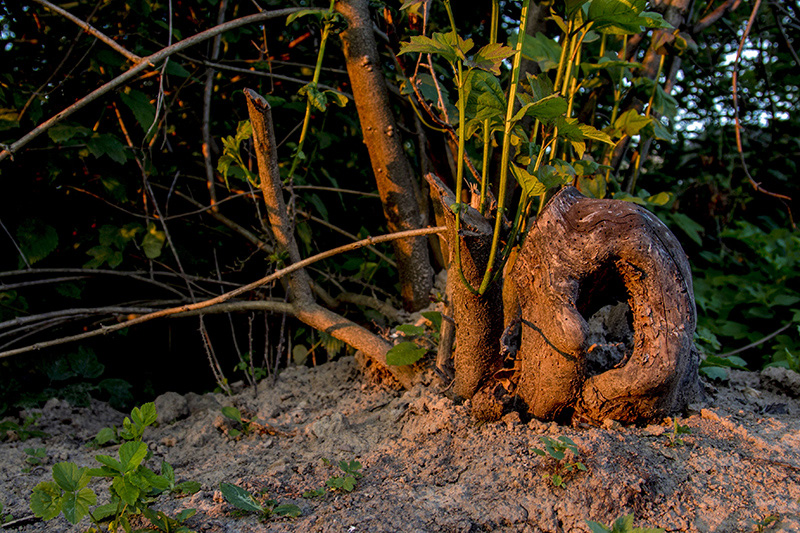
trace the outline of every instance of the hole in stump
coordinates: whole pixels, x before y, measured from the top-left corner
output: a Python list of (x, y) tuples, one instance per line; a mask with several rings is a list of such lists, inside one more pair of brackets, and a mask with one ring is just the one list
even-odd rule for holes
[(624, 363), (632, 352), (634, 339), (632, 314), (628, 301), (630, 297), (622, 277), (615, 265), (614, 261), (609, 261), (583, 279), (580, 286), (580, 291), (576, 307), (588, 324), (586, 372), (588, 376), (600, 374)]

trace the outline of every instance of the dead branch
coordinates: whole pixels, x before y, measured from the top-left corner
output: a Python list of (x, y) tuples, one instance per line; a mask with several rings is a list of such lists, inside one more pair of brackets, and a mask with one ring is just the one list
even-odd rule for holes
[(53, 4), (46, 0), (33, 0), (48, 9), (55, 12), (73, 22), (80, 27), (86, 32), (103, 42), (135, 64), (142, 60), (141, 57), (129, 51), (117, 43), (112, 39), (86, 22), (78, 18), (67, 11)]
[(727, 12), (735, 10), (741, 2), (741, 0), (728, 0), (719, 6), (713, 11), (704, 17), (693, 26), (692, 33), (696, 34), (704, 30), (712, 25), (726, 14)]
[(791, 201), (791, 198), (785, 195), (770, 192), (763, 188), (759, 182), (756, 182), (750, 173), (743, 150), (741, 130), (741, 125), (738, 102), (738, 79), (739, 65), (745, 42), (746, 42), (762, 0), (756, 0), (739, 44), (733, 65), (732, 88), (732, 94), (735, 123), (735, 129), (737, 148), (744, 173), (755, 190), (763, 194), (777, 198), (786, 201)]
[[(371, 244), (376, 244), (404, 238), (435, 234), (444, 232), (447, 228), (442, 226), (411, 230), (375, 237), (371, 237), (326, 251), (298, 262), (256, 281), (211, 299), (196, 303), (166, 309), (145, 315), (110, 326), (103, 326), (99, 329), (80, 334), (47, 341), (8, 351), (0, 352), (0, 359), (53, 346), (106, 334), (153, 320), (159, 318), (175, 315), (186, 314), (195, 314), (190, 312), (203, 310), (207, 314), (216, 312), (213, 306), (217, 305), (272, 282), (300, 269), (327, 258), (364, 247)], [(280, 311), (290, 314), (288, 308)], [(28, 271), (20, 271), (17, 273), (28, 273)], [(110, 270), (110, 274), (119, 274)], [(230, 312), (229, 308), (221, 312)], [(61, 271), (70, 269), (57, 269)]]
[(245, 25), (261, 22), (275, 18), (283, 17), (300, 10), (302, 8), (287, 8), (271, 11), (265, 11), (233, 20), (182, 40), (155, 53), (141, 59), (136, 65), (42, 123), (12, 144), (4, 147), (0, 154), (0, 161), (10, 157), (20, 149), (53, 126), (118, 87), (123, 85), (148, 68), (153, 68), (157, 64), (174, 54), (214, 37), (219, 34)]

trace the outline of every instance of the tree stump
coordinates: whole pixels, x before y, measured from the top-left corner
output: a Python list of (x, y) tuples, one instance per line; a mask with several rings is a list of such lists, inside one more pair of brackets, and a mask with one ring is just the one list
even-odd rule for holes
[[(660, 220), (646, 210), (630, 202), (585, 198), (575, 188), (567, 187), (552, 198), (528, 235), (512, 272), (521, 308), (522, 332), (519, 356), (522, 362), (518, 394), (534, 417), (550, 420), (568, 420), (572, 418), (600, 423), (607, 419), (630, 423), (657, 419), (683, 408), (698, 394), (698, 356), (693, 343), (696, 315), (689, 261), (676, 238)], [(599, 308), (619, 301), (628, 302), (633, 336), (633, 348), (609, 368), (589, 369), (588, 318)]]

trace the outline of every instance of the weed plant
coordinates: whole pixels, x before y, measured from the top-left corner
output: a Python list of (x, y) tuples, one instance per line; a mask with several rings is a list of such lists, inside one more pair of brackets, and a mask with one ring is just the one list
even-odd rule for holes
[[(76, 524), (88, 516), (95, 526), (88, 531), (102, 531), (102, 524), (106, 523), (109, 532), (121, 528), (128, 532), (132, 531), (131, 520), (139, 514), (150, 521), (153, 531), (190, 533), (183, 523), (196, 512), (192, 509), (184, 510), (173, 518), (149, 508), (156, 496), (164, 492), (185, 493), (197, 492), (200, 488), (199, 483), (191, 482), (176, 484), (173, 468), (165, 460), (161, 465), (161, 474), (157, 474), (143, 463), (153, 456), (142, 439), (145, 429), (155, 423), (157, 417), (154, 403), (148, 403), (132, 410), (130, 418), (125, 418), (119, 436), (124, 442), (120, 445), (117, 456), (98, 455), (94, 458), (102, 465), (98, 468), (85, 468), (71, 462), (59, 462), (52, 467), (53, 481), (40, 482), (33, 490), (30, 500), (30, 507), (36, 516), (45, 520), (50, 520), (62, 514), (71, 524)], [(111, 482), (109, 488), (109, 503), (97, 506), (90, 513), (90, 507), (97, 504), (97, 495), (89, 485), (93, 478), (108, 478)]]

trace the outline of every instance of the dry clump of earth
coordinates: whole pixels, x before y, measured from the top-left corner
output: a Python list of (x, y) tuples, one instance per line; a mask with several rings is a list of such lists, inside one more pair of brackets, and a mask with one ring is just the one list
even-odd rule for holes
[[(188, 497), (161, 496), (153, 506), (173, 516), (187, 507), (198, 511), (185, 525), (199, 532), (588, 532), (587, 519), (608, 524), (621, 515), (633, 514), (637, 527), (659, 527), (669, 531), (729, 532), (800, 531), (800, 385), (797, 374), (778, 368), (759, 373), (732, 371), (728, 382), (709, 385), (709, 398), (678, 418), (640, 427), (621, 427), (608, 420), (607, 427), (570, 427), (521, 418), (513, 412), (497, 422), (478, 424), (469, 416), (469, 405), (456, 405), (431, 384), (400, 392), (366, 379), (353, 357), (312, 368), (295, 367), (282, 372), (274, 383), (262, 382), (256, 395), (249, 387), (232, 396), (166, 393), (156, 400), (160, 423), (144, 432), (154, 456), (147, 464), (156, 469), (163, 459), (173, 465), (178, 481), (197, 480), (203, 489)], [(125, 415), (98, 401), (83, 409), (54, 398), (42, 408), (38, 426), (48, 437), (0, 443), (0, 502), (14, 520), (5, 532), (83, 531), (91, 525), (87, 519), (73, 527), (61, 516), (49, 522), (28, 520), (30, 492), (37, 483), (51, 478), (51, 465), (64, 460), (94, 468), (96, 453), (116, 455), (116, 445), (99, 451), (85, 446), (101, 428), (120, 424)], [(224, 500), (219, 488), (224, 481), (301, 508), (302, 517), (261, 519), (239, 512)], [(531, 451), (542, 446), (541, 437), (567, 436), (576, 443), (579, 455), (565, 460), (582, 462), (588, 470), (566, 474), (563, 489), (551, 481), (559, 463)], [(320, 498), (303, 497), (304, 492), (325, 486), (326, 480), (341, 473), (335, 463), (358, 459), (363, 475), (352, 492), (329, 491)], [(257, 420), (262, 430), (231, 439), (230, 424), (219, 409), (230, 404)], [(47, 448), (46, 463), (25, 473), (25, 448)], [(99, 480), (90, 484), (102, 498), (107, 492)], [(677, 435), (675, 422), (689, 430)]]

